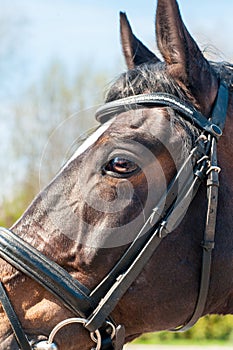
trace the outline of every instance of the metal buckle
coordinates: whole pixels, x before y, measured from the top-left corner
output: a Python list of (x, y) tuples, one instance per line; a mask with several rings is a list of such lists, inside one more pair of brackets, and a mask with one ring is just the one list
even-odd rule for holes
[(221, 128), (217, 125), (216, 124), (212, 124), (210, 127), (211, 131), (215, 134), (216, 137), (218, 137), (222, 136), (222, 132)]
[(197, 164), (199, 164), (203, 162), (205, 160), (209, 160), (209, 156), (205, 155), (197, 161)]
[(159, 238), (163, 239), (164, 238), (167, 236), (169, 232), (168, 232), (166, 228), (167, 222), (165, 219), (160, 225), (159, 231), (158, 234)]
[[(115, 337), (116, 333), (116, 328), (113, 323), (109, 322), (111, 321), (106, 321), (107, 325), (111, 327), (111, 334), (110, 336), (112, 340)], [(93, 342), (97, 343), (98, 341), (98, 340), (95, 335), (95, 332), (91, 332), (90, 334), (90, 338), (94, 341)]]
[[(58, 331), (65, 326), (74, 323), (80, 323), (84, 325), (88, 322), (88, 320), (83, 318), (70, 318), (62, 321), (55, 326), (52, 330), (49, 336), (48, 340), (41, 341), (33, 345), (33, 349), (36, 350), (58, 350), (58, 346), (54, 343), (54, 339)], [(100, 350), (101, 348), (101, 343), (102, 343), (100, 331), (98, 329), (93, 332), (90, 333), (90, 337), (92, 341), (96, 343), (96, 345), (95, 350)], [(110, 324), (114, 329), (115, 331), (115, 327), (111, 324)]]
[(214, 171), (218, 173), (218, 175), (221, 171), (221, 168), (218, 166), (210, 166), (208, 170), (207, 169), (206, 174), (207, 176), (210, 172)]

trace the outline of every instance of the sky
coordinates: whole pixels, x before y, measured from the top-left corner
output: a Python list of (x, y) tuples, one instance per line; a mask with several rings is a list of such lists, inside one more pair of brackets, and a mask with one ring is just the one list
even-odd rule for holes
[[(26, 83), (32, 80), (36, 80), (43, 72), (50, 61), (59, 60), (65, 64), (71, 73), (85, 62), (95, 67), (108, 69), (114, 71), (124, 69), (119, 39), (119, 11), (126, 11), (134, 30), (138, 37), (152, 49), (156, 48), (154, 34), (154, 20), (156, 0), (145, 0), (119, 0), (115, 1), (105, 0), (96, 1), (86, 0), (55, 0), (51, 1), (43, 0), (0, 0), (2, 7), (2, 14), (9, 18), (17, 23), (18, 41), (16, 56), (24, 67), (19, 67), (18, 72), (23, 72), (24, 76), (23, 82)], [(225, 60), (233, 59), (233, 45), (231, 45), (233, 0), (180, 0), (179, 3), (183, 18), (192, 34), (202, 47), (213, 45), (218, 55), (223, 51)], [(17, 72), (14, 78), (17, 79)]]
[[(156, 50), (154, 21), (156, 4), (156, 0), (101, 0), (97, 1), (89, 0), (0, 0), (0, 39), (2, 43), (0, 47), (0, 56), (2, 63), (0, 67), (1, 80), (0, 85), (0, 137), (1, 141), (0, 154), (0, 171), (8, 158), (8, 153), (10, 138), (11, 121), (9, 109), (9, 105), (20, 98), (21, 94), (31, 84), (37, 84), (52, 61), (62, 62), (70, 76), (82, 68), (84, 64), (98, 70), (107, 70), (109, 76), (113, 78), (126, 68), (122, 57), (119, 36), (119, 11), (126, 11), (135, 34), (152, 50)], [(192, 35), (197, 41), (201, 48), (205, 48), (214, 53), (214, 59), (232, 61), (233, 57), (232, 31), (233, 27), (232, 21), (233, 5), (233, 0), (178, 0), (183, 19)], [(4, 172), (0, 172), (0, 192), (4, 190), (1, 185)], [(4, 62), (4, 49), (6, 53)]]

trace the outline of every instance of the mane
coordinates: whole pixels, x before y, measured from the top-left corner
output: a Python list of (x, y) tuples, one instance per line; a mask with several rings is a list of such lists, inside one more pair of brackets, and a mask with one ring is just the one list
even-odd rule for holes
[[(182, 100), (187, 100), (187, 91), (183, 91), (170, 75), (169, 77), (166, 71), (166, 65), (161, 62), (156, 64), (150, 63), (142, 64), (133, 69), (127, 71), (118, 77), (108, 92), (106, 98), (106, 102), (108, 102), (130, 96), (146, 93), (161, 92), (165, 92), (176, 96)], [(233, 88), (233, 64), (224, 61), (222, 62), (215, 62), (211, 61), (210, 64), (218, 79), (224, 80), (225, 82), (232, 91)]]
[(106, 102), (108, 102), (119, 99), (131, 96), (145, 93), (160, 92), (164, 92), (169, 93), (178, 97), (183, 100), (185, 99), (185, 95), (181, 89), (178, 85), (172, 78), (167, 75), (166, 71), (166, 67), (164, 63), (160, 62), (161, 63), (150, 63), (142, 64), (133, 69), (127, 71), (119, 76), (110, 89), (108, 93), (106, 98)]
[[(110, 102), (116, 100), (126, 97), (147, 93), (160, 92), (164, 92), (177, 97), (184, 102), (188, 100), (193, 104), (192, 98), (187, 99), (188, 92), (182, 90), (172, 77), (169, 77), (166, 71), (166, 65), (161, 62), (157, 63), (148, 63), (140, 65), (120, 75), (114, 83), (107, 94), (106, 98), (106, 102)], [(177, 112), (172, 110), (168, 111), (173, 130), (176, 130), (181, 127), (185, 130), (188, 137), (184, 137), (184, 133), (181, 133), (181, 137), (183, 142), (183, 150), (185, 152), (193, 146), (199, 131), (195, 126), (180, 116)]]
[[(145, 63), (125, 72), (118, 77), (108, 92), (106, 98), (106, 102), (112, 101), (127, 97), (145, 93), (164, 92), (177, 97), (183, 101), (188, 101), (193, 104), (195, 104), (192, 98), (187, 90), (182, 90), (175, 80), (166, 73), (166, 64), (162, 62), (156, 63), (150, 62), (152, 63)], [(193, 125), (180, 116), (177, 112), (171, 111), (170, 114), (170, 121), (176, 130), (178, 126), (182, 126), (189, 138), (183, 138), (184, 149), (187, 148), (193, 147), (197, 136), (199, 135), (199, 130)], [(233, 90), (233, 65), (227, 62), (210, 62), (211, 67), (218, 78), (225, 81), (230, 90)]]

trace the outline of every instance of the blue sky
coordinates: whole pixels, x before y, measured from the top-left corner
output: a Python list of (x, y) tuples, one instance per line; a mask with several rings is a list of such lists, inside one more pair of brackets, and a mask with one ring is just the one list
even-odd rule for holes
[[(71, 71), (78, 68), (84, 61), (99, 68), (122, 69), (118, 63), (122, 54), (119, 43), (119, 35), (118, 14), (120, 10), (126, 11), (136, 34), (149, 46), (153, 49), (155, 45), (154, 32), (154, 17), (156, 1), (148, 0), (130, 0), (126, 1), (120, 0), (102, 0), (98, 1), (84, 0), (55, 0), (51, 1), (41, 0), (0, 0), (4, 14), (9, 17), (21, 20), (21, 24), (18, 28), (21, 47), (17, 46), (16, 57), (18, 54), (24, 65), (24, 77), (26, 81), (36, 79), (44, 70), (50, 61), (56, 59), (62, 61)], [(225, 54), (225, 59), (230, 60), (233, 56), (233, 47), (231, 43), (233, 0), (188, 0), (179, 0), (181, 11), (186, 24), (193, 35), (199, 42), (201, 47), (213, 45)]]

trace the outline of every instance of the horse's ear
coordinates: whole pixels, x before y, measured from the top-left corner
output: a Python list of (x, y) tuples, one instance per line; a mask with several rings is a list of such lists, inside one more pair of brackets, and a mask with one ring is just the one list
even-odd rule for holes
[(218, 86), (217, 79), (210, 65), (203, 55), (196, 43), (187, 30), (182, 20), (178, 5), (176, 0), (158, 0), (156, 19), (156, 34), (158, 47), (166, 62), (168, 71), (173, 78), (175, 78), (182, 88), (188, 88), (189, 90), (196, 100), (203, 113), (209, 113), (212, 104), (216, 96)]
[(126, 61), (127, 66), (129, 69), (133, 69), (134, 67), (139, 65), (150, 61), (154, 62), (158, 62), (159, 60), (154, 53), (153, 53), (142, 44), (135, 36), (132, 31), (130, 24), (125, 13), (120, 12), (120, 24), (121, 42), (125, 59)]

